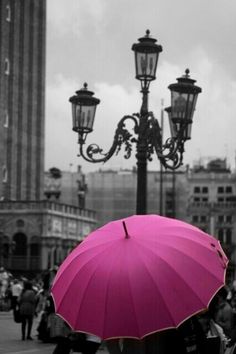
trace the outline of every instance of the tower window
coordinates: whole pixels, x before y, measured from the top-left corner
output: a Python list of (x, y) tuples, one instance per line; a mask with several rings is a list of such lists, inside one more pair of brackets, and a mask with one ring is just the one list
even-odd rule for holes
[(11, 9), (9, 4), (7, 5), (6, 6), (6, 21), (10, 22), (11, 20)]
[(7, 169), (5, 165), (2, 167), (2, 177), (3, 175), (2, 180), (3, 182), (7, 182)]
[(5, 112), (5, 116), (4, 127), (7, 128), (8, 128), (9, 121), (9, 117), (7, 109)]
[(8, 58), (5, 58), (5, 74), (8, 75), (10, 74), (10, 63)]

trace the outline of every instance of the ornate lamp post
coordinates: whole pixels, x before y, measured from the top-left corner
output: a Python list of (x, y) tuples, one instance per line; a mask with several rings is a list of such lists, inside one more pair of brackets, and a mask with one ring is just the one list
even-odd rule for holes
[[(94, 93), (88, 90), (86, 82), (83, 88), (78, 91), (69, 100), (72, 104), (72, 108), (73, 130), (78, 133), (79, 153), (85, 160), (94, 163), (105, 162), (109, 160), (114, 154), (118, 154), (123, 144), (125, 148), (125, 153), (124, 157), (128, 159), (131, 155), (132, 149), (132, 144), (136, 144), (137, 172), (137, 191), (136, 214), (146, 214), (147, 182), (147, 160), (152, 161), (152, 155), (155, 153), (164, 167), (174, 170), (182, 165), (185, 141), (191, 138), (191, 129), (195, 107), (198, 95), (201, 91), (201, 88), (195, 85), (195, 80), (190, 78), (188, 68), (185, 72), (185, 75), (177, 79), (176, 83), (169, 85), (171, 93), (171, 107), (167, 108), (170, 124), (171, 136), (163, 144), (162, 137), (162, 132), (158, 121), (148, 109), (148, 98), (150, 82), (156, 78), (156, 71), (159, 54), (162, 50), (161, 46), (157, 44), (157, 40), (151, 37), (148, 29), (145, 36), (139, 39), (138, 43), (133, 44), (132, 49), (135, 54), (136, 77), (141, 83), (142, 102), (140, 113), (129, 115), (125, 115), (118, 123), (114, 137), (113, 143), (109, 151), (105, 153), (97, 144), (91, 144), (84, 150), (87, 134), (93, 130), (93, 125), (97, 106), (101, 101), (94, 97)], [(126, 122), (130, 120), (134, 123), (134, 129), (131, 134), (126, 127)]]

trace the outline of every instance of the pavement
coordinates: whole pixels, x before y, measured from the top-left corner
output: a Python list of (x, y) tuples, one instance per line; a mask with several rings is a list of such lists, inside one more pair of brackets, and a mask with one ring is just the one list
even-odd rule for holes
[[(33, 341), (28, 340), (24, 341), (21, 340), (21, 324), (14, 323), (12, 311), (8, 312), (0, 312), (0, 354), (52, 354), (55, 344), (47, 343), (43, 343), (37, 339), (37, 333), (36, 329), (38, 325), (38, 319), (36, 318), (33, 325), (32, 333)], [(101, 347), (98, 352), (98, 354), (109, 354), (105, 348)]]

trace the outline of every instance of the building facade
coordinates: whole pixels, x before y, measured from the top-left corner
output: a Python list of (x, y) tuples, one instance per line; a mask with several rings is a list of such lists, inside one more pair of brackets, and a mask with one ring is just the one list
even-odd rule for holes
[(230, 260), (229, 269), (229, 278), (235, 278), (236, 256), (236, 174), (231, 172), (227, 165), (225, 160), (218, 159), (208, 163), (207, 166), (196, 166), (187, 173), (187, 184), (189, 187), (189, 195), (187, 203), (186, 215), (188, 221), (214, 236), (220, 241), (222, 246)]
[(15, 273), (22, 274), (24, 273), (32, 275), (51, 268), (55, 265), (59, 265), (73, 248), (88, 234), (94, 229), (96, 224), (95, 217), (95, 212), (71, 206), (50, 201), (45, 201), (19, 202), (0, 202), (0, 227), (2, 231), (0, 237), (0, 265)]
[[(98, 224), (102, 225), (111, 220), (119, 219), (136, 213), (136, 198), (137, 172), (134, 168), (133, 170), (101, 170), (86, 174), (87, 193), (86, 196), (86, 205), (91, 208), (97, 211)], [(181, 170), (174, 172), (163, 172), (160, 179), (160, 171), (149, 171), (147, 177), (147, 214), (161, 214), (172, 217), (184, 219), (185, 215), (184, 209), (186, 198), (185, 172)]]
[[(77, 244), (95, 227), (96, 221), (94, 212), (77, 207), (59, 203), (58, 198), (50, 199), (44, 192), (44, 166), (45, 114), (44, 110), (45, 102), (45, 59), (46, 25), (46, 0), (0, 0), (0, 7), (0, 266), (6, 268), (13, 273), (35, 274), (60, 263), (72, 248)], [(59, 182), (60, 178), (54, 178), (56, 170), (52, 168), (49, 177), (49, 188), (51, 180)]]

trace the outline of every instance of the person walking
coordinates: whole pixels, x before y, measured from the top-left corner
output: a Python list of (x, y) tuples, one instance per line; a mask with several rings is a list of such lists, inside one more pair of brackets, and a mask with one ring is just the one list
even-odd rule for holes
[(228, 291), (224, 288), (222, 288), (216, 295), (214, 300), (215, 304), (215, 313), (214, 318), (216, 323), (222, 327), (226, 336), (230, 339), (232, 339), (234, 330), (235, 330), (235, 316), (234, 311), (231, 305), (227, 300)]
[[(32, 288), (32, 283), (28, 281), (26, 282), (25, 282), (23, 290), (18, 300), (22, 322), (21, 323), (22, 336), (22, 340), (29, 339), (27, 340), (32, 340), (31, 333), (33, 323), (33, 319), (35, 314), (36, 302), (36, 296), (35, 292)], [(25, 337), (26, 333), (26, 328), (27, 330), (27, 337)]]
[(13, 311), (14, 312), (16, 308), (18, 298), (19, 298), (23, 289), (23, 288), (18, 279), (14, 279), (13, 282), (12, 287), (11, 285), (12, 297), (12, 302), (11, 306)]
[(197, 316), (200, 323), (205, 334), (206, 338), (206, 345), (209, 352), (209, 353), (213, 352), (216, 354), (224, 354), (228, 344), (228, 340), (224, 332), (222, 327), (215, 322), (211, 314), (210, 310), (207, 310)]

